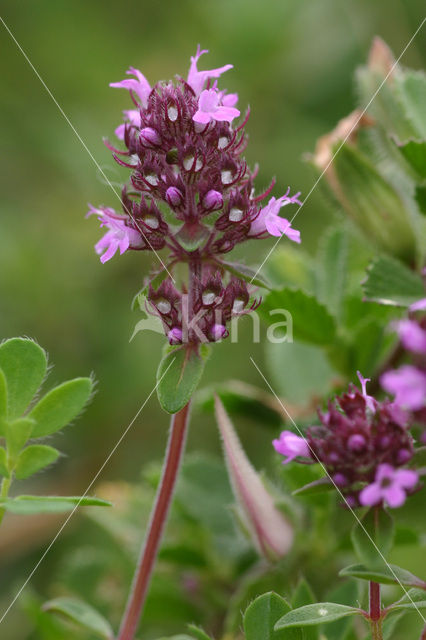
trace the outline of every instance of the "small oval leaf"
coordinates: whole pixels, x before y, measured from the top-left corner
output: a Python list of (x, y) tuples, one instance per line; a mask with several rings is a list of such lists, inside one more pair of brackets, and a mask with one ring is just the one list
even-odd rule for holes
[[(7, 383), (5, 375), (2, 369), (0, 369), (0, 427), (1, 427), (4, 420), (7, 416)], [(0, 428), (0, 435), (4, 435), (3, 431), (4, 430)]]
[(14, 460), (30, 437), (35, 425), (35, 421), (28, 417), (24, 417), (15, 420), (7, 425), (6, 439), (8, 446), (9, 454)]
[(42, 398), (32, 410), (29, 415), (36, 423), (32, 433), (32, 437), (43, 437), (51, 434), (59, 430), (65, 426), (80, 413), (91, 395), (93, 384), (91, 378), (77, 378), (61, 384), (50, 391)]
[(28, 477), (47, 466), (55, 462), (60, 455), (59, 451), (52, 447), (44, 445), (31, 445), (24, 449), (19, 456), (15, 470), (16, 479), (23, 479)]
[(88, 630), (103, 640), (113, 640), (114, 634), (109, 622), (96, 610), (85, 602), (73, 598), (61, 597), (48, 602), (43, 606), (43, 610), (49, 612), (62, 615), (77, 624)]
[(297, 627), (314, 626), (332, 622), (351, 615), (363, 615), (363, 612), (359, 609), (339, 604), (326, 602), (312, 605), (308, 605), (291, 611), (281, 618), (275, 625), (275, 630), (285, 629), (291, 627)]
[(252, 268), (246, 265), (238, 263), (232, 263), (221, 261), (220, 263), (227, 271), (250, 284), (270, 290), (271, 290), (271, 285), (267, 281), (262, 275)]
[(8, 393), (8, 417), (12, 419), (22, 414), (39, 388), (45, 376), (47, 367), (47, 360), (45, 352), (40, 346), (30, 339), (12, 338), (0, 345), (0, 366), (6, 378)]
[(169, 413), (174, 414), (184, 407), (189, 401), (197, 387), (202, 375), (205, 364), (205, 358), (197, 352), (195, 348), (184, 346), (167, 351), (160, 362), (157, 374), (158, 385), (157, 390), (159, 401), (163, 409)]
[(280, 640), (285, 638), (289, 640), (302, 640), (302, 632), (298, 630), (291, 631), (285, 636), (274, 631), (275, 623), (292, 609), (286, 601), (274, 592), (269, 592), (257, 597), (248, 607), (245, 612), (243, 621), (246, 640)]

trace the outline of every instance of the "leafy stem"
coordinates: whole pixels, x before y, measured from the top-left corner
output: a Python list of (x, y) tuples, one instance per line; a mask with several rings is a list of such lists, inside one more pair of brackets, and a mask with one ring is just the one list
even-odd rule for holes
[(372, 640), (382, 640), (383, 637), (382, 632), (382, 622), (381, 601), (380, 584), (370, 581), (369, 586), (369, 617), (372, 634)]

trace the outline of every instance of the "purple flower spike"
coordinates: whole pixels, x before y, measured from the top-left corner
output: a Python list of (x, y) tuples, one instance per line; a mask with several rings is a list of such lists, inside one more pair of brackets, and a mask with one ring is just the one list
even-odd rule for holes
[(87, 216), (94, 214), (98, 216), (101, 226), (106, 226), (108, 229), (107, 233), (103, 236), (95, 246), (95, 251), (100, 257), (101, 262), (104, 263), (111, 259), (115, 254), (118, 249), (121, 255), (131, 246), (135, 248), (142, 246), (143, 242), (140, 233), (136, 230), (126, 225), (127, 217), (117, 214), (112, 208), (99, 209), (89, 205), (90, 208)]
[(287, 219), (279, 217), (279, 212), (282, 207), (292, 203), (302, 204), (298, 200), (299, 193), (294, 196), (289, 198), (287, 194), (278, 199), (272, 197), (266, 206), (262, 208), (251, 224), (249, 236), (257, 236), (266, 232), (273, 236), (278, 237), (285, 235), (294, 242), (299, 243), (301, 242), (299, 231), (292, 228), (290, 223)]
[(414, 489), (419, 479), (418, 475), (414, 470), (400, 469), (394, 469), (390, 464), (382, 464), (377, 467), (375, 481), (363, 489), (360, 493), (359, 497), (360, 503), (364, 506), (373, 506), (382, 502), (386, 503), (389, 507), (394, 508), (402, 506), (406, 499), (406, 492)]
[(143, 107), (146, 108), (147, 104), (148, 97), (151, 91), (151, 88), (147, 80), (143, 74), (138, 70), (132, 67), (126, 72), (129, 75), (134, 75), (138, 79), (125, 79), (119, 82), (112, 83), (108, 86), (115, 88), (123, 88), (134, 92), (139, 98)]
[(395, 403), (401, 407), (415, 411), (422, 408), (426, 403), (426, 373), (423, 371), (411, 365), (404, 365), (398, 369), (385, 372), (380, 379), (381, 384), (384, 390), (395, 395)]
[(280, 454), (286, 456), (286, 461), (285, 459), (282, 464), (286, 464), (299, 456), (304, 457), (310, 457), (310, 451), (306, 440), (302, 437), (298, 436), (289, 430), (281, 432), (279, 439), (273, 440), (273, 445), (276, 451)]
[(193, 117), (194, 122), (201, 124), (208, 124), (211, 120), (220, 121), (225, 121), (230, 123), (236, 117), (240, 116), (240, 111), (234, 107), (224, 106), (220, 104), (220, 93), (215, 89), (203, 90), (198, 100), (198, 109)]
[(396, 329), (400, 337), (402, 343), (405, 348), (411, 351), (419, 353), (426, 354), (426, 330), (421, 328), (419, 324), (413, 320), (406, 319), (396, 323)]
[(198, 44), (196, 55), (191, 58), (191, 63), (187, 79), (187, 83), (191, 86), (197, 96), (201, 93), (207, 80), (214, 78), (218, 78), (225, 72), (233, 68), (233, 65), (229, 64), (225, 65), (222, 67), (212, 70), (198, 71), (197, 66), (198, 60), (203, 54), (208, 53), (208, 50), (201, 50)]

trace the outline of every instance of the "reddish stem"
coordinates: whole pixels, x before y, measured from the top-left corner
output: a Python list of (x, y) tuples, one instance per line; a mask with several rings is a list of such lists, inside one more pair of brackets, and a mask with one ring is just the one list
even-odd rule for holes
[(123, 617), (118, 640), (133, 640), (136, 633), (148, 590), (152, 573), (168, 514), (185, 445), (189, 413), (189, 402), (184, 408), (172, 416), (170, 433), (162, 475), (145, 540), (135, 574), (126, 609)]
[(372, 640), (382, 640), (382, 622), (381, 601), (380, 584), (371, 581), (369, 584), (369, 617), (371, 625), (372, 635)]

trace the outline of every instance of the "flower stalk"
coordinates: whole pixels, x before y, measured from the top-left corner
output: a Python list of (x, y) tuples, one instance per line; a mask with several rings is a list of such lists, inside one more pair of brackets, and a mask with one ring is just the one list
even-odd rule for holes
[(371, 581), (369, 584), (369, 614), (372, 636), (372, 640), (383, 640), (382, 629), (381, 600), (380, 584)]
[(126, 609), (123, 617), (118, 640), (133, 640), (135, 636), (146, 598), (152, 573), (168, 515), (184, 450), (189, 419), (189, 402), (184, 408), (172, 416), (168, 443), (162, 475), (145, 540), (135, 574)]

